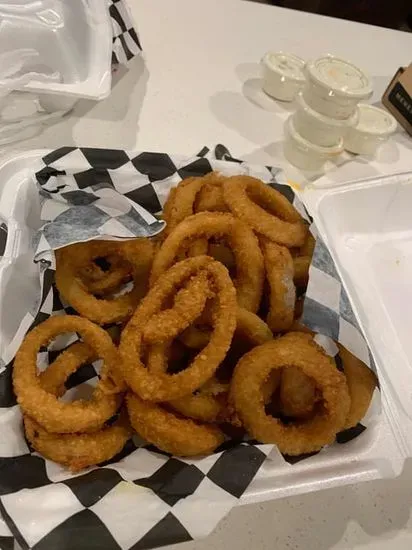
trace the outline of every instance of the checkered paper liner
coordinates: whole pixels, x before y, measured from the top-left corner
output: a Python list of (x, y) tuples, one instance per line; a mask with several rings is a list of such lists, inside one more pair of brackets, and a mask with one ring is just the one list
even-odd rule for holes
[[(307, 217), (303, 205), (287, 185), (282, 171), (276, 168), (252, 166), (233, 159), (225, 147), (218, 146), (212, 151), (205, 149), (190, 159), (158, 153), (141, 153), (83, 148), (65, 148), (54, 151), (43, 158), (44, 166), (35, 177), (40, 196), (42, 224), (35, 240), (34, 254), (39, 264), (39, 298), (27, 313), (14, 340), (0, 359), (0, 495), (0, 512), (13, 535), (23, 549), (52, 550), (56, 548), (137, 550), (190, 540), (207, 535), (238, 501), (257, 474), (261, 477), (267, 460), (285, 469), (307, 457), (283, 457), (274, 446), (250, 441), (228, 442), (210, 456), (199, 459), (183, 459), (169, 456), (135, 438), (129, 441), (124, 450), (108, 464), (73, 475), (64, 468), (42, 457), (30, 449), (22, 431), (21, 414), (12, 390), (11, 374), (13, 356), (26, 331), (40, 323), (52, 314), (74, 313), (72, 309), (62, 302), (54, 286), (54, 249), (76, 241), (100, 237), (115, 238), (155, 234), (161, 226), (154, 216), (161, 211), (170, 189), (186, 177), (203, 175), (215, 169), (227, 175), (243, 173), (258, 177), (281, 192)], [(338, 277), (319, 241), (315, 251), (304, 315), (307, 323), (326, 336), (318, 336), (320, 344), (331, 347), (327, 336), (345, 339), (350, 333), (346, 325), (352, 326), (352, 340), (366, 346)], [(69, 378), (67, 385), (70, 395), (94, 385), (98, 379), (99, 363), (84, 366)], [(345, 443), (361, 433), (376, 419), (381, 405), (377, 391), (366, 419), (358, 427), (338, 435), (336, 444)], [(44, 368), (75, 338), (58, 338), (53, 345), (40, 353), (39, 367)], [(335, 301), (324, 298), (316, 283), (319, 272), (335, 279)], [(12, 538), (0, 532), (0, 545), (10, 545)], [(356, 353), (359, 345), (348, 346)], [(331, 332), (330, 318), (336, 321)]]
[(133, 25), (133, 21), (126, 0), (107, 0), (112, 24), (113, 39), (112, 50), (112, 65), (125, 64), (131, 59), (140, 53), (142, 49), (137, 33)]
[(7, 237), (8, 231), (7, 224), (0, 219), (0, 261), (6, 250)]

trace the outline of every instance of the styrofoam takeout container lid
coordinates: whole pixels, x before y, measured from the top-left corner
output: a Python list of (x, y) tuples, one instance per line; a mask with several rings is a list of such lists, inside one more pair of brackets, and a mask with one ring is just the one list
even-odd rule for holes
[(111, 84), (112, 27), (106, 0), (38, 0), (34, 2), (23, 0), (13, 0), (0, 5), (0, 52), (8, 52), (25, 48), (36, 49), (39, 54), (38, 58), (33, 60), (33, 65), (26, 67), (27, 72), (50, 74), (59, 74), (59, 79), (46, 81), (33, 80), (22, 86), (23, 90), (102, 100), (110, 94)]
[(358, 108), (359, 112), (359, 119), (356, 125), (349, 130), (345, 137), (344, 146), (348, 151), (359, 154), (374, 154), (377, 148), (393, 134), (397, 128), (397, 123), (394, 117), (386, 110), (367, 104), (359, 104)]
[(292, 101), (304, 84), (306, 79), (303, 71), (305, 66), (305, 61), (299, 57), (289, 53), (283, 52), (267, 52), (263, 57), (261, 63), (263, 70), (263, 90), (270, 96), (283, 101)]
[[(391, 371), (394, 365), (381, 362), (379, 368), (384, 372), (382, 388), (383, 409), (378, 422), (368, 428), (361, 438), (357, 438), (341, 447), (337, 445), (291, 466), (283, 460), (279, 460), (274, 452), (239, 501), (240, 504), (262, 501), (370, 480), (393, 477), (400, 474), (405, 458), (412, 455), (412, 446), (405, 445), (403, 430), (409, 426), (396, 416), (400, 414), (396, 395), (388, 390), (392, 372), (402, 373), (402, 365), (397, 365), (395, 371)], [(33, 260), (32, 238), (40, 219), (38, 191), (33, 180), (33, 174), (45, 166), (41, 159), (50, 151), (31, 151), (3, 159), (0, 165), (0, 215), (8, 225), (8, 237), (6, 254), (0, 264), (0, 288), (8, 287), (0, 304), (0, 342), (11, 338), (21, 319), (30, 304), (35, 306), (38, 290), (38, 269)], [(321, 235), (330, 236), (328, 242), (339, 243), (345, 235), (338, 230), (334, 235), (329, 227), (320, 223)], [(16, 310), (12, 302), (16, 292), (24, 293), (24, 312)], [(333, 223), (337, 216), (336, 209), (326, 203), (321, 208), (322, 216), (331, 213), (328, 224)], [(403, 382), (407, 388), (406, 379), (411, 374), (404, 371)], [(387, 298), (384, 289), (380, 303)], [(379, 318), (374, 318), (382, 330)], [(412, 417), (412, 402), (408, 408)], [(372, 208), (368, 220), (372, 220)], [(350, 221), (357, 219), (351, 214)], [(402, 206), (408, 207), (405, 201)]]

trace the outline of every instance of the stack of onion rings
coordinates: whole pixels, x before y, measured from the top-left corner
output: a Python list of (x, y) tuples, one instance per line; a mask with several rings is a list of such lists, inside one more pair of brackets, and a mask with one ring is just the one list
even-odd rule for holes
[(182, 221), (166, 239), (163, 243), (154, 260), (150, 279), (151, 285), (170, 267), (178, 260), (179, 254), (188, 250), (191, 244), (200, 238), (208, 239), (212, 237), (224, 237), (233, 252), (236, 262), (236, 275), (235, 284), (237, 292), (237, 299), (240, 306), (254, 312), (258, 309), (262, 294), (264, 277), (264, 269), (263, 260), (258, 241), (249, 227), (229, 214), (221, 213), (203, 212), (189, 217)]
[[(154, 240), (134, 239), (124, 242), (95, 241), (71, 245), (56, 252), (56, 285), (62, 296), (82, 317), (70, 316), (51, 317), (28, 334), (16, 356), (13, 378), (15, 392), (23, 414), (26, 436), (35, 450), (75, 471), (110, 459), (122, 449), (133, 429), (148, 442), (166, 452), (188, 457), (213, 453), (234, 429), (241, 438), (244, 431), (264, 443), (275, 443), (281, 452), (292, 455), (313, 452), (332, 442), (339, 431), (355, 426), (365, 416), (377, 383), (375, 375), (345, 349), (340, 349), (343, 373), (315, 342), (313, 333), (299, 323), (315, 242), (300, 215), (281, 193), (250, 176), (228, 177), (212, 172), (203, 177), (188, 178), (172, 189), (162, 212), (168, 228)], [(67, 380), (80, 366), (100, 359), (104, 360), (99, 381), (89, 401), (61, 402)], [(37, 352), (62, 332), (77, 332), (82, 340), (70, 346), (42, 373), (37, 372)], [(133, 282), (132, 291), (123, 286)], [(106, 331), (97, 326), (110, 324)]]
[[(116, 414), (121, 404), (121, 396), (110, 378), (110, 372), (117, 367), (118, 355), (109, 335), (85, 319), (69, 316), (63, 317), (51, 317), (27, 336), (16, 357), (13, 374), (15, 390), (24, 415), (24, 424), (27, 438), (35, 449), (46, 457), (67, 466), (74, 471), (108, 460), (121, 451), (131, 434), (127, 418), (123, 413), (110, 427), (105, 423)], [(93, 393), (91, 401), (78, 401), (67, 403), (58, 400), (66, 391), (64, 384), (68, 377), (84, 364), (96, 360), (99, 356), (105, 361), (100, 380)], [(37, 352), (42, 344), (47, 342), (61, 332), (77, 330), (88, 344), (76, 343), (60, 354), (50, 367), (40, 375), (36, 375), (36, 366)]]

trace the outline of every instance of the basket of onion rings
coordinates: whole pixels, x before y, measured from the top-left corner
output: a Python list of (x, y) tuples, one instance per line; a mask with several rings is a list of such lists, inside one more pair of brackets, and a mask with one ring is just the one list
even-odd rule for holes
[[(320, 323), (311, 295), (311, 267), (327, 253), (313, 235), (309, 216), (291, 189), (277, 180), (276, 171), (202, 157), (181, 168), (159, 175), (159, 158), (143, 174), (157, 200), (148, 200), (148, 193), (131, 192), (131, 181), (116, 186), (115, 178), (112, 191), (135, 201), (142, 221), (147, 213), (157, 217), (155, 232), (134, 231), (137, 236), (116, 233), (115, 216), (102, 228), (89, 229), (92, 211), (81, 210), (86, 203), (95, 210), (102, 166), (81, 177), (66, 166), (63, 152), (57, 165), (37, 175), (37, 184), (48, 211), (63, 198), (66, 202), (77, 193), (70, 206), (71, 215), (61, 222), (62, 202), (36, 234), (34, 256), (42, 283), (42, 296), (34, 320), (19, 340), (16, 352), (0, 374), (0, 412), (3, 400), (12, 413), (6, 435), (17, 429), (26, 463), (59, 470), (58, 480), (84, 479), (86, 488), (92, 471), (98, 483), (100, 472), (116, 472), (117, 482), (147, 488), (153, 498), (170, 499), (153, 479), (161, 469), (171, 468), (170, 476), (176, 475), (171, 493), (182, 491), (178, 499), (209, 500), (200, 492), (206, 472), (228, 501), (242, 497), (258, 472), (272, 460), (291, 466), (361, 435), (379, 386), (373, 368), (329, 331), (326, 318)], [(16, 488), (51, 487), (56, 481), (45, 473), (42, 481), (4, 485), (0, 509), (25, 547), (31, 547), (11, 515)], [(166, 542), (154, 539), (143, 548), (198, 537), (195, 519), (181, 520), (188, 537), (179, 539), (172, 528)], [(199, 474), (199, 483), (187, 488), (186, 476), (193, 476), (193, 466)], [(160, 524), (164, 515), (161, 510), (153, 525)], [(137, 528), (134, 544), (143, 537)], [(110, 205), (100, 206), (110, 216)], [(170, 464), (180, 464), (178, 474)], [(72, 219), (72, 235), (66, 219)], [(6, 467), (0, 479), (10, 474)], [(232, 480), (235, 467), (238, 480)]]

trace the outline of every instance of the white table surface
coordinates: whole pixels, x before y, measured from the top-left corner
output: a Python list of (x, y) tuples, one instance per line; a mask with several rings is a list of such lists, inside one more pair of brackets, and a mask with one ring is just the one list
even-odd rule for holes
[[(366, 70), (373, 78), (375, 89), (374, 101), (378, 99), (398, 67), (411, 63), (412, 35), (238, 0), (128, 0), (136, 19), (145, 53), (145, 63), (142, 58), (132, 61), (129, 69), (116, 84), (110, 98), (98, 104), (86, 101), (80, 102), (71, 116), (46, 130), (42, 135), (21, 144), (20, 148), (53, 148), (63, 145), (77, 145), (175, 152), (192, 154), (205, 146), (223, 142), (235, 155), (253, 162), (277, 165), (283, 163), (281, 143), (283, 123), (291, 108), (267, 100), (259, 91), (259, 59), (266, 50), (286, 50), (306, 58), (332, 53), (351, 60)], [(397, 480), (373, 482), (260, 504), (243, 506), (233, 510), (208, 539), (179, 546), (179, 550), (206, 550), (294, 549), (315, 550), (338, 549), (409, 550), (412, 546), (412, 461)], [(412, 169), (412, 141), (400, 132), (372, 163), (359, 159), (329, 173), (322, 181), (332, 182)]]

